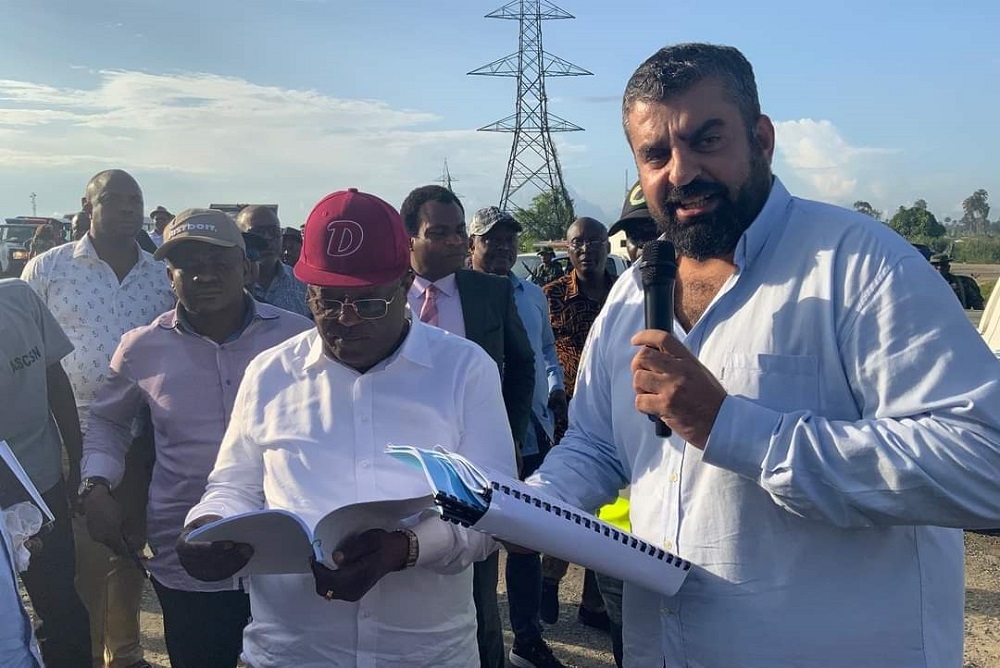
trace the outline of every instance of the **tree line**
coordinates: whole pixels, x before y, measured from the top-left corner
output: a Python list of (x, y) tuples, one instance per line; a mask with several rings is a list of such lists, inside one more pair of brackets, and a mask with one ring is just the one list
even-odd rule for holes
[(892, 216), (887, 218), (867, 201), (859, 200), (854, 203), (853, 209), (886, 224), (913, 243), (925, 244), (935, 252), (949, 252), (954, 262), (975, 263), (1000, 263), (1000, 219), (992, 221), (988, 218), (990, 213), (989, 194), (985, 189), (978, 189), (963, 201), (963, 216), (956, 220), (946, 216), (942, 222), (929, 210), (925, 200), (919, 198), (910, 207), (900, 206)]

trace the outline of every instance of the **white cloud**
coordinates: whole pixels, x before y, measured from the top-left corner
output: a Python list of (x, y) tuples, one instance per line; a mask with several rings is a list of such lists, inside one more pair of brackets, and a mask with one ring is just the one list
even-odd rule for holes
[(775, 122), (776, 134), (777, 157), (792, 173), (805, 189), (804, 196), (841, 203), (874, 197), (880, 199), (885, 196), (885, 185), (876, 177), (877, 169), (873, 169), (878, 158), (896, 152), (890, 149), (852, 146), (829, 120), (801, 119)]
[(393, 108), (381, 101), (339, 98), (310, 90), (291, 90), (208, 74), (154, 74), (132, 71), (101, 71), (93, 88), (58, 88), (36, 83), (0, 79), (0, 169), (79, 170), (81, 185), (95, 171), (115, 165), (139, 173), (142, 184), (168, 182), (161, 193), (145, 184), (147, 197), (180, 208), (204, 205), (219, 198), (287, 203), (297, 214), (331, 190), (352, 186), (372, 190), (397, 205), (411, 188), (433, 181), (441, 172), (442, 161), (446, 158), (470, 206), (485, 206), (498, 198), (511, 136), (465, 130), (431, 129), (442, 119), (424, 111)]

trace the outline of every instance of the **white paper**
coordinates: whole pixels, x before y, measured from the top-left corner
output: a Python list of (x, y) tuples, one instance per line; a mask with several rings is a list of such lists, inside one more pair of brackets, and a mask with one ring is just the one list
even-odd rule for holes
[[(488, 510), (472, 528), (508, 542), (585, 567), (621, 580), (627, 580), (649, 590), (668, 596), (676, 594), (689, 572), (690, 564), (674, 555), (661, 559), (657, 556), (662, 550), (648, 545), (646, 554), (633, 545), (630, 537), (626, 543), (605, 535), (604, 528), (623, 536), (627, 533), (579, 509), (540, 493), (536, 489), (508, 478), (494, 481), (562, 509), (562, 515), (547, 511), (523, 500), (494, 489)], [(581, 516), (580, 524), (563, 516), (567, 512)], [(584, 518), (591, 523), (588, 528)]]
[[(504, 541), (559, 558), (669, 596), (675, 595), (691, 568), (690, 563), (635, 536), (521, 482), (472, 463), (440, 447), (433, 450), (389, 445), (386, 453), (410, 463), (419, 462), (433, 491), (462, 500), (473, 499), (471, 517), (481, 515), (471, 528)], [(487, 505), (485, 488), (491, 488)], [(534, 501), (524, 501), (524, 494)]]
[(327, 513), (312, 530), (295, 514), (284, 510), (266, 509), (233, 516), (200, 527), (189, 534), (188, 541), (228, 541), (250, 544), (254, 549), (254, 555), (246, 567), (234, 575), (301, 573), (311, 573), (310, 556), (335, 569), (331, 555), (345, 538), (372, 529), (394, 530), (405, 526), (408, 520), (421, 512), (434, 506), (432, 497), (428, 495), (422, 497), (354, 503)]
[(311, 531), (297, 515), (281, 510), (260, 510), (233, 516), (199, 527), (188, 535), (188, 541), (227, 541), (250, 544), (254, 550), (252, 559), (236, 576), (252, 574), (311, 573), (309, 558), (315, 555)]

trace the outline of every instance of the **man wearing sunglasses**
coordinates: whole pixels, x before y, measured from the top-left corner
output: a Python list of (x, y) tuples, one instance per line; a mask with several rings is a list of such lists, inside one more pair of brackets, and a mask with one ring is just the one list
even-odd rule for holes
[(199, 501), (219, 450), (241, 380), (249, 361), (260, 353), (312, 327), (308, 319), (267, 304), (256, 303), (244, 289), (250, 266), (246, 239), (224, 212), (208, 209), (191, 209), (181, 212), (164, 230), (164, 242), (153, 257), (163, 260), (179, 305), (147, 325), (126, 333), (110, 362), (110, 371), (91, 406), (91, 423), (84, 440), (82, 496), (89, 534), (117, 554), (132, 559), (135, 553), (123, 537), (122, 508), (109, 491), (121, 481), (130, 439), (129, 428), (137, 412), (148, 407), (155, 436), (155, 460), (147, 510), (148, 542), (154, 555), (147, 565), (163, 612), (164, 636), (173, 668), (201, 666), (234, 667), (238, 660), (243, 628), (249, 616), (249, 603), (240, 583), (231, 579), (208, 583), (192, 578), (181, 566), (174, 548), (188, 511)]
[[(514, 476), (514, 446), (504, 409), (498, 367), (478, 345), (408, 317), (407, 291), (411, 283), (409, 238), (399, 214), (380, 198), (353, 190), (335, 192), (319, 202), (309, 216), (295, 275), (307, 285), (316, 328), (261, 354), (248, 367), (222, 447), (203, 499), (187, 516), (188, 530), (213, 520), (266, 507), (291, 511), (313, 524), (332, 510), (356, 502), (426, 495), (427, 484), (421, 472), (384, 454), (389, 443), (429, 448), (439, 444), (480, 464)], [(467, 668), (478, 664), (471, 564), (494, 552), (497, 545), (485, 535), (444, 522), (433, 509), (408, 519), (398, 531), (373, 529), (347, 539), (334, 549), (335, 571), (313, 561), (312, 574), (254, 575), (250, 592), (253, 617), (244, 634), (244, 661), (255, 668), (356, 665)], [(252, 545), (188, 542), (183, 535), (177, 546), (186, 570), (208, 582), (230, 577), (252, 558)]]
[(239, 211), (236, 221), (241, 231), (259, 237), (262, 243), (259, 252), (257, 281), (251, 286), (251, 294), (258, 300), (304, 316), (309, 316), (310, 312), (306, 304), (305, 286), (293, 274), (291, 267), (282, 262), (282, 229), (277, 214), (271, 207), (259, 205), (249, 205)]

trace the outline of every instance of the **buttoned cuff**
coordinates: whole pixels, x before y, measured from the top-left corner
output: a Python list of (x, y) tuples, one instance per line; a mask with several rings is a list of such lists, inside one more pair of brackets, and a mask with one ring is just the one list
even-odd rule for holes
[(759, 481), (772, 436), (777, 432), (782, 420), (782, 414), (744, 398), (730, 395), (722, 403), (703, 453), (702, 460), (706, 463), (728, 470), (755, 481)]
[(104, 452), (85, 452), (81, 464), (81, 479), (85, 479), (89, 477), (102, 477), (108, 480), (111, 484), (112, 488), (116, 487), (120, 484), (124, 471), (124, 464)]

